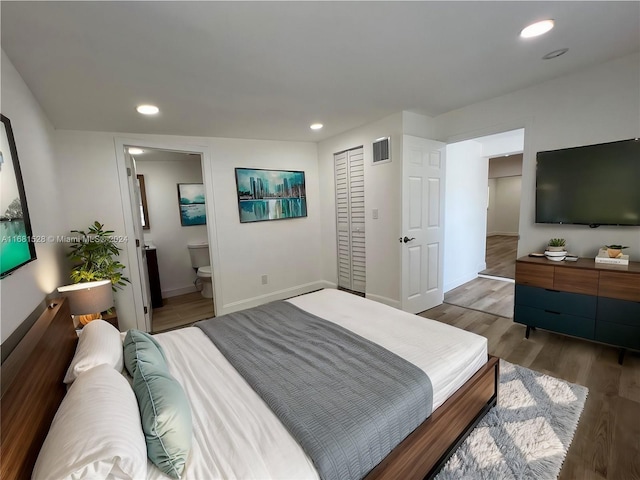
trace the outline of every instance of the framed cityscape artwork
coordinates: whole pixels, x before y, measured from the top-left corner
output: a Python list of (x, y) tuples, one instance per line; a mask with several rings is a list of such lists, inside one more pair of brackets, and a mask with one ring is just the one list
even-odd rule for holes
[(307, 216), (307, 209), (304, 171), (272, 170), (262, 169), (236, 168), (235, 172), (240, 223), (244, 223), (297, 218)]

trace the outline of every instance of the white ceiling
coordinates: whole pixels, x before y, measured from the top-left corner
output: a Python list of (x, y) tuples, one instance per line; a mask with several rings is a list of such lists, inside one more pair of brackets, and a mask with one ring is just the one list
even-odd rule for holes
[[(403, 110), (434, 116), (486, 99), (499, 96), (549, 79), (640, 50), (640, 2), (524, 2), (54, 2), (15, 2), (1, 1), (1, 45), (57, 129), (67, 129), (288, 140), (317, 141)], [(545, 18), (555, 18), (556, 28), (543, 37), (525, 40), (517, 36), (528, 23)], [(139, 116), (133, 108), (140, 103), (158, 104), (161, 114), (152, 118)], [(570, 48), (566, 56), (544, 61), (540, 57), (559, 48)], [(321, 121), (326, 127), (318, 132), (310, 131), (309, 124)]]

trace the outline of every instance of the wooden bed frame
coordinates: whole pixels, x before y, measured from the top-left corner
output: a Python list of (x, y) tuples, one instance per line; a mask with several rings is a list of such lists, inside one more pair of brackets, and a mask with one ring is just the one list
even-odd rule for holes
[[(77, 338), (66, 299), (56, 299), (40, 317), (3, 364), (0, 371), (1, 379), (1, 415), (0, 478), (7, 480), (30, 478), (37, 456), (49, 429), (53, 418), (65, 394), (65, 387), (62, 381), (74, 354)], [(420, 479), (433, 477), (459, 445), (497, 400), (499, 365), (498, 358), (490, 356), (485, 365), (366, 476), (366, 480), (383, 479)]]
[(0, 423), (1, 433), (0, 456), (0, 479), (26, 479), (30, 477), (41, 446), (45, 439), (54, 416), (66, 392), (65, 386), (62, 381), (75, 351), (77, 339), (68, 303), (65, 299), (53, 300), (1, 366), (0, 373), (1, 378)]

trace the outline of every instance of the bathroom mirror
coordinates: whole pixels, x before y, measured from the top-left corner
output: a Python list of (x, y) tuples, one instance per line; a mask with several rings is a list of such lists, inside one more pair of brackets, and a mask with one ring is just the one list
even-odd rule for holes
[(146, 192), (144, 180), (144, 175), (138, 174), (137, 177), (137, 182), (139, 194), (140, 204), (139, 206), (140, 210), (141, 220), (142, 226), (145, 231), (150, 229), (146, 196)]

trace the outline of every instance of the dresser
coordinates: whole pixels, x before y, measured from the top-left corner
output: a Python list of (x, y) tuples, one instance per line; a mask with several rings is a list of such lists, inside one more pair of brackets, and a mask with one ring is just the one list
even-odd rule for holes
[(551, 331), (600, 342), (621, 348), (619, 362), (623, 360), (625, 349), (640, 350), (640, 262), (630, 262), (628, 266), (615, 266), (598, 264), (592, 259), (581, 258), (576, 262), (553, 262), (544, 258), (523, 257), (516, 260), (514, 321), (527, 326), (526, 337), (529, 338), (531, 328), (537, 327)]

